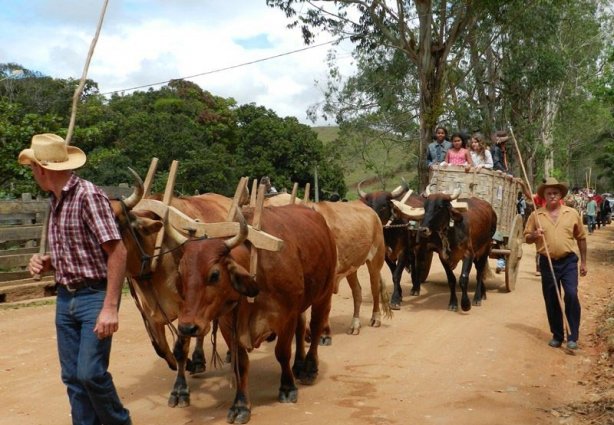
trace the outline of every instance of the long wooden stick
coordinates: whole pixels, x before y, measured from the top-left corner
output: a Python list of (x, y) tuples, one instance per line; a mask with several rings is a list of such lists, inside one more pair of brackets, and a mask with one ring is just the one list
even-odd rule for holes
[[(76, 118), (76, 114), (78, 101), (81, 96), (87, 78), (87, 74), (93, 53), (98, 40), (108, 3), (108, 0), (105, 0), (103, 6), (99, 19), (95, 35), (91, 43), (82, 74), (80, 83), (74, 93), (73, 98), (71, 113), (67, 135), (65, 140), (67, 145), (70, 145), (71, 140), (74, 129)], [(44, 221), (41, 233), (41, 242), (39, 248), (39, 255), (41, 256), (45, 255), (47, 248), (47, 237), (49, 222), (51, 211), (49, 210)], [(41, 275), (38, 274), (33, 275), (33, 279), (37, 281), (41, 281)]]
[[(570, 327), (565, 312), (563, 299), (556, 280), (556, 276), (554, 270), (547, 242), (544, 233), (541, 236), (543, 240), (550, 271), (551, 272), (558, 300), (560, 307), (564, 325), (564, 329), (567, 336), (570, 336)], [(509, 126), (511, 136), (516, 150), (526, 184), (529, 191), (533, 194), (532, 186), (528, 178), (520, 150), (511, 126)], [(543, 229), (539, 220), (539, 216), (535, 214), (536, 221), (539, 228)]]

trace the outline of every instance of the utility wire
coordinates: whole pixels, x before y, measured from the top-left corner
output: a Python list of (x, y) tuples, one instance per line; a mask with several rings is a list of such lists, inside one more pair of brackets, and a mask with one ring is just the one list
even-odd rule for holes
[(237, 68), (254, 64), (301, 52), (337, 42), (343, 40), (343, 38), (339, 40), (333, 40), (314, 45), (291, 51), (268, 57), (259, 59), (252, 61), (226, 67), (200, 73), (182, 77), (172, 79), (159, 82), (142, 85), (124, 89), (101, 93), (103, 95), (115, 94), (120, 92), (129, 91), (160, 85), (166, 84), (173, 80), (183, 80), (202, 76)]

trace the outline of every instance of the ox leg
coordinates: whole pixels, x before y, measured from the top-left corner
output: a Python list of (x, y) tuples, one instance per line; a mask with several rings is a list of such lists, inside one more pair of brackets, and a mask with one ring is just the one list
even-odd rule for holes
[(294, 374), (290, 365), (292, 350), (292, 338), (297, 333), (304, 333), (304, 331), (297, 332), (298, 323), (300, 319), (294, 319), (288, 318), (288, 325), (284, 326), (277, 335), (277, 342), (275, 348), (275, 356), (281, 368), (281, 379), (278, 397), (279, 402), (284, 403), (296, 403), (298, 396), (298, 389), (295, 383)]
[(369, 273), (371, 293), (372, 293), (373, 303), (372, 315), (369, 324), (373, 327), (381, 327), (381, 304), (384, 304), (384, 310), (387, 316), (391, 316), (390, 307), (390, 302), (389, 295), (385, 293), (384, 283), (381, 276), (381, 269), (383, 265), (383, 257), (381, 262), (378, 263), (375, 258), (366, 262)]
[(245, 424), (251, 419), (251, 408), (247, 390), (248, 384), (249, 360), (247, 352), (244, 347), (238, 346), (237, 353), (237, 365), (233, 367), (235, 374), (235, 380), (237, 384), (237, 389), (234, 401), (227, 413), (227, 422), (232, 424), (233, 423)]
[(148, 321), (143, 314), (143, 319), (149, 334), (152, 345), (157, 355), (166, 361), (171, 370), (176, 371), (178, 366), (176, 359), (168, 344), (165, 333), (165, 324), (156, 323)]
[(419, 264), (424, 264), (420, 262), (420, 257), (415, 254), (408, 249), (409, 253), (408, 254), (408, 262), (410, 269), (410, 275), (412, 283), (412, 288), (410, 292), (410, 296), (419, 296), (421, 287), (420, 274), (420, 268)]
[(386, 262), (391, 272), (393, 283), (393, 293), (391, 297), (390, 305), (391, 309), (395, 310), (399, 310), (401, 305), (402, 299), (402, 289), (400, 283), (404, 266), (402, 264), (403, 262), (400, 256), (396, 263), (387, 257), (386, 258)]
[[(305, 355), (306, 327), (306, 319), (304, 311), (299, 317), (296, 328), (295, 335), (295, 343), (296, 347), (295, 354), (295, 360), (292, 369), (293, 373), (296, 378), (300, 380), (300, 376), (304, 367)], [(308, 341), (312, 341), (311, 336)]]
[[(306, 385), (310, 385), (314, 383), (317, 377), (319, 368), (318, 349), (318, 344), (314, 342), (310, 344), (309, 350), (305, 358), (300, 375), (296, 375), (301, 383)], [(310, 330), (313, 335), (321, 335), (326, 322), (327, 323), (331, 308), (331, 300), (327, 299), (325, 302), (312, 305), (311, 311)], [(313, 341), (317, 341), (316, 337)]]
[(456, 278), (451, 268), (447, 264), (443, 259), (442, 264), (446, 273), (450, 291), (450, 298), (448, 308), (449, 311), (458, 311), (458, 301), (455, 289), (456, 289)]
[[(360, 284), (357, 277), (357, 272), (353, 272), (346, 277), (352, 293), (353, 303), (354, 307), (352, 321), (347, 333), (353, 335), (359, 335), (361, 326), (360, 321), (360, 309), (362, 302), (362, 292)], [(374, 303), (375, 305), (375, 298)]]
[(461, 307), (463, 311), (469, 311), (471, 308), (471, 302), (468, 296), (468, 286), (469, 276), (472, 266), (473, 262), (473, 258), (464, 258), (462, 264), (461, 277), (460, 275), (459, 283), (462, 292), (461, 299)]
[(205, 372), (206, 368), (206, 361), (204, 353), (204, 336), (197, 336), (196, 343), (192, 354), (192, 358), (187, 360), (187, 370), (192, 374), (196, 374)]
[(477, 279), (476, 290), (474, 295), (473, 304), (475, 306), (481, 306), (481, 301), (486, 299), (486, 289), (484, 283), (484, 279), (485, 269), (487, 265), (488, 256), (486, 255), (476, 260), (475, 263), (477, 274)]
[(177, 340), (174, 349), (174, 354), (178, 364), (177, 375), (174, 385), (168, 400), (168, 407), (186, 407), (190, 405), (190, 393), (185, 374), (190, 341), (189, 337), (180, 336)]

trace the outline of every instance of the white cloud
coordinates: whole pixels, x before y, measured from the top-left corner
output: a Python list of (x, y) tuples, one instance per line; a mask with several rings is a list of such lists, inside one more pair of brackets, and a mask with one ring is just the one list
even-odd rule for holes
[[(240, 104), (252, 102), (273, 110), (280, 116), (295, 116), (302, 122), (310, 124), (305, 117), (307, 108), (323, 99), (322, 91), (314, 85), (314, 81), (326, 81), (326, 55), (329, 45), (265, 61), (261, 59), (305, 48), (299, 29), (286, 29), (288, 21), (280, 10), (267, 7), (264, 0), (237, 0), (230, 2), (207, 0), (124, 0), (109, 2), (104, 23), (88, 74), (104, 93), (208, 72), (254, 61), (258, 63), (191, 78), (198, 85), (216, 95), (235, 98)], [(4, 40), (0, 48), (0, 62), (12, 62), (57, 78), (79, 78), (98, 22), (102, 1), (82, 0), (32, 0), (26, 1), (0, 0), (0, 39)], [(265, 36), (268, 42), (254, 48), (244, 48), (239, 41)], [(345, 55), (344, 68), (351, 69), (350, 58)], [(327, 42), (330, 38), (324, 34), (317, 42)]]

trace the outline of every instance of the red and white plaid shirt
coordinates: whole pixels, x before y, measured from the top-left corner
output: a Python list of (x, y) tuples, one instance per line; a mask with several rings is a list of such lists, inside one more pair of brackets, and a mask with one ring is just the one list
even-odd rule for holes
[(101, 280), (107, 277), (107, 256), (101, 245), (107, 241), (122, 239), (119, 231), (107, 195), (100, 189), (90, 182), (73, 174), (62, 189), (62, 196), (58, 200), (52, 192), (50, 202), (51, 206), (49, 223), (48, 236), (52, 265), (55, 270), (55, 276), (56, 282), (66, 285), (79, 283), (85, 280)]

